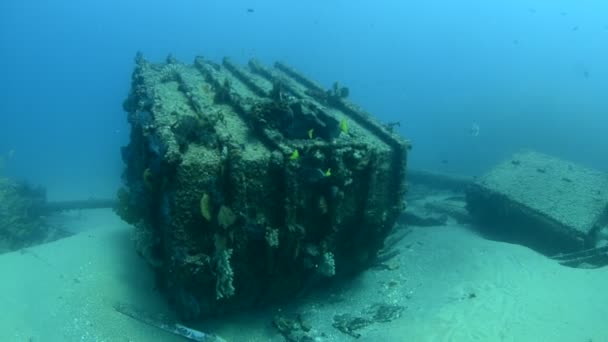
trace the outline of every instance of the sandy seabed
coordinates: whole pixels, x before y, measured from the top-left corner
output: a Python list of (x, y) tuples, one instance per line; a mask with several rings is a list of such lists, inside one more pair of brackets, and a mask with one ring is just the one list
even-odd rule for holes
[[(374, 268), (351, 280), (281, 307), (229, 316), (220, 320), (204, 322), (194, 328), (217, 333), (228, 341), (281, 341), (285, 340), (272, 325), (273, 318), (279, 315), (298, 315), (306, 319), (310, 336), (319, 341), (564, 341), (572, 342), (608, 341), (608, 268), (590, 270), (565, 267), (525, 247), (483, 239), (463, 225), (454, 224), (440, 227), (413, 228), (395, 247), (401, 252), (384, 267)], [(185, 341), (120, 314), (113, 309), (115, 303), (127, 303), (149, 312), (170, 313), (165, 300), (155, 289), (153, 276), (149, 268), (134, 251), (129, 227), (109, 210), (93, 210), (71, 215), (66, 225), (78, 233), (66, 239), (20, 251), (0, 255), (0, 341)], [(403, 308), (398, 315), (386, 321), (372, 323), (357, 330), (358, 339), (333, 327), (335, 317), (344, 314), (363, 317), (377, 304)]]

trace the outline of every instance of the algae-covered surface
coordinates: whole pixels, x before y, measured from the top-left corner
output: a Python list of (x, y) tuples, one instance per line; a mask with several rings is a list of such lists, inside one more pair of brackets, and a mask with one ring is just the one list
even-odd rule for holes
[(480, 179), (479, 183), (485, 188), (531, 208), (536, 211), (584, 234), (588, 233), (603, 214), (608, 206), (608, 174), (537, 152), (525, 151), (516, 154), (494, 168), (490, 172)]
[(0, 173), (0, 253), (11, 251), (61, 238), (65, 233), (48, 224), (44, 217), (43, 207), (46, 202), (45, 189), (32, 187), (25, 183), (19, 182), (9, 178), (3, 178)]
[[(284, 341), (288, 338), (297, 341), (385, 341), (608, 341), (608, 332), (603, 319), (608, 313), (604, 303), (608, 302), (608, 269), (584, 270), (564, 267), (524, 247), (485, 240), (469, 231), (468, 227), (449, 220), (445, 226), (398, 228), (392, 236), (395, 242), (392, 248), (400, 254), (343, 283), (331, 284), (287, 304), (260, 310), (253, 310), (188, 325), (193, 328), (216, 333), (228, 341)], [(153, 327), (141, 323), (114, 310), (116, 304), (121, 303), (155, 315), (165, 315), (170, 322), (172, 316), (164, 299), (155, 288), (153, 275), (146, 263), (134, 251), (131, 239), (132, 228), (121, 221), (109, 210), (96, 210), (74, 214), (69, 221), (80, 233), (59, 241), (0, 256), (0, 303), (5, 308), (0, 315), (0, 341), (185, 341)]]
[[(254, 60), (240, 67), (226, 58), (219, 64), (198, 56), (192, 64), (183, 64), (170, 56), (165, 63), (150, 62), (138, 53), (130, 92), (123, 104), (131, 127), (130, 142), (121, 150), (125, 166), (117, 213), (127, 222), (135, 225), (138, 250), (155, 270), (160, 290), (184, 320), (234, 313), (291, 299), (310, 288), (359, 271), (374, 263), (377, 252), (404, 207), (405, 173), (409, 143), (349, 100), (347, 88), (335, 84), (327, 91), (280, 62), (266, 68)], [(290, 324), (288, 320), (281, 320), (281, 326)]]

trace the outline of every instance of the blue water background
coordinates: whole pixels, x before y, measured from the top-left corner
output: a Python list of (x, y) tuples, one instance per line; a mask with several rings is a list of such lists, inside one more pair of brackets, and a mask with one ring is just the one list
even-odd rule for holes
[[(127, 97), (135, 52), (141, 50), (150, 61), (163, 61), (169, 53), (190, 64), (197, 54), (218, 61), (226, 55), (243, 64), (252, 56), (266, 63), (282, 60), (329, 88), (336, 80), (350, 88), (350, 98), (384, 121), (401, 121), (400, 132), (414, 143), (410, 166), (466, 175), (478, 175), (513, 152), (527, 147), (606, 171), (608, 166), (608, 4), (604, 1), (434, 1), (291, 0), (229, 1), (184, 0), (180, 1), (64, 1), (3, 0), (0, 5), (0, 155), (4, 160), (6, 174), (47, 187), (51, 199), (71, 199), (113, 196), (119, 184), (122, 167), (119, 148), (128, 142), (128, 127), (121, 103)], [(479, 136), (471, 136), (470, 129), (473, 122), (480, 126)]]

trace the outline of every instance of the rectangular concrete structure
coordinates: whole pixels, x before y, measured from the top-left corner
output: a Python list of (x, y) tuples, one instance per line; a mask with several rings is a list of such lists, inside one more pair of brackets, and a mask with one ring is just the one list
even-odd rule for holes
[(467, 192), (468, 209), (473, 216), (484, 224), (492, 226), (493, 234), (518, 242), (529, 243), (533, 247), (549, 253), (576, 250), (594, 246), (597, 242), (596, 232), (607, 224), (608, 192), (608, 175), (570, 162), (532, 151), (524, 151), (516, 154), (499, 164), (473, 184)]
[(403, 208), (407, 142), (348, 100), (348, 89), (335, 83), (328, 91), (281, 62), (267, 67), (254, 60), (242, 67), (225, 58), (220, 64), (199, 57), (191, 64), (181, 63), (170, 57), (165, 63), (150, 63), (138, 55), (129, 98), (123, 103), (132, 127), (130, 144), (123, 149), (125, 187), (120, 191), (118, 211), (122, 218), (136, 226), (136, 242), (139, 251), (156, 270), (162, 287), (183, 318), (193, 318), (256, 306), (291, 298), (329, 277), (355, 272), (370, 265)]

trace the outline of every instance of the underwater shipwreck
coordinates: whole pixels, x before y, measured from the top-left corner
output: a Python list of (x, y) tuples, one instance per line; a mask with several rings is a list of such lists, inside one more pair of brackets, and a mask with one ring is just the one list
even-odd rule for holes
[[(268, 325), (287, 341), (310, 341), (319, 338), (352, 338), (380, 336), (384, 325), (416, 312), (411, 308), (427, 306), (437, 294), (430, 290), (421, 296), (421, 284), (435, 281), (435, 268), (421, 273), (420, 260), (435, 261), (454, 240), (444, 241), (428, 234), (429, 228), (445, 226), (456, 229), (437, 233), (443, 237), (463, 227), (486, 239), (526, 246), (565, 266), (590, 269), (608, 266), (608, 174), (532, 150), (520, 151), (498, 163), (479, 178), (464, 177), (408, 168), (409, 142), (393, 131), (394, 124), (383, 124), (348, 99), (349, 89), (336, 83), (328, 90), (281, 62), (268, 67), (252, 59), (245, 67), (225, 59), (219, 64), (198, 56), (191, 65), (169, 57), (162, 63), (151, 63), (138, 53), (130, 92), (123, 104), (131, 128), (129, 144), (121, 149), (124, 162), (123, 185), (115, 199), (95, 199), (49, 202), (44, 189), (0, 176), (0, 254), (14, 251), (44, 261), (31, 247), (79, 234), (61, 227), (61, 212), (87, 209), (112, 208), (126, 223), (146, 272), (153, 270), (153, 296), (169, 302), (173, 311), (169, 316), (122, 298), (111, 305), (111, 312), (192, 341), (225, 341), (221, 336), (202, 332), (218, 330), (200, 324), (258, 307)], [(479, 299), (477, 288), (456, 298), (460, 304)], [(235, 337), (240, 331), (218, 331)]]
[(482, 233), (489, 238), (524, 245), (544, 254), (567, 266), (594, 268), (608, 264), (608, 177), (606, 173), (538, 152), (529, 150), (516, 153), (503, 161), (470, 185), (466, 190), (467, 208)]
[(374, 264), (386, 238), (404, 209), (405, 178), (408, 142), (348, 100), (348, 89), (336, 83), (328, 91), (281, 62), (269, 67), (252, 60), (244, 67), (225, 59), (220, 64), (198, 57), (189, 65), (168, 57), (165, 63), (150, 63), (138, 53), (130, 93), (124, 104), (131, 127), (130, 142), (121, 152), (126, 166), (123, 176), (125, 186), (118, 193), (117, 214), (135, 227), (136, 249), (154, 270), (160, 287), (182, 319), (193, 319), (256, 307), (291, 299), (330, 279), (354, 274)]

